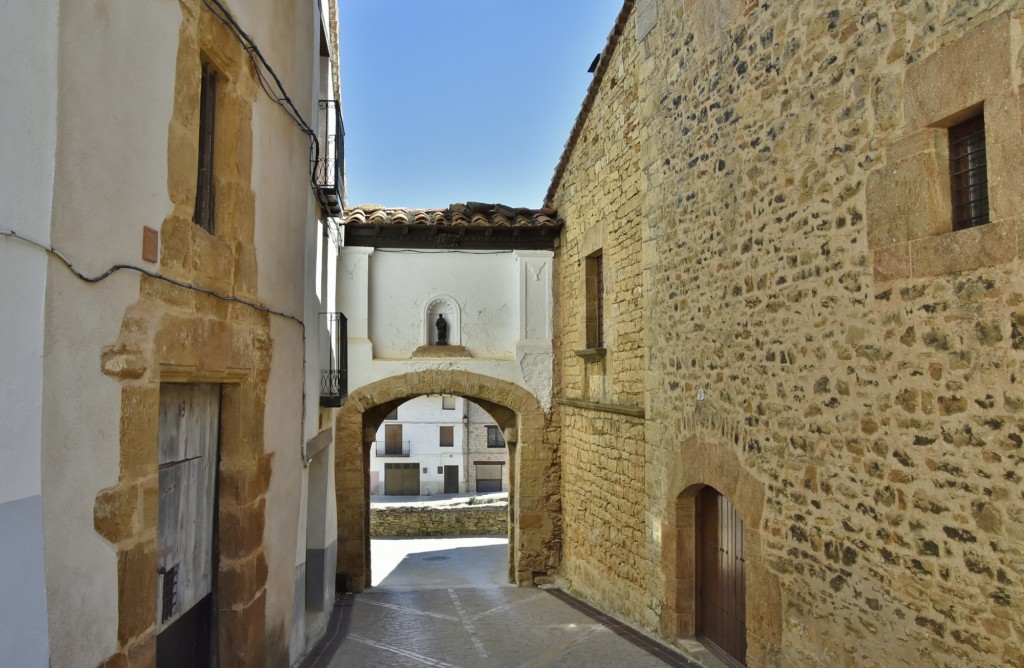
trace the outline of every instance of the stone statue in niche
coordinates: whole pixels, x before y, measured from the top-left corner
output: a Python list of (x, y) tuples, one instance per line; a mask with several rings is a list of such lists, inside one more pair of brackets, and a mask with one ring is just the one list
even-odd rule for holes
[(437, 331), (436, 345), (448, 345), (448, 324), (443, 315), (443, 313), (440, 313), (435, 324)]

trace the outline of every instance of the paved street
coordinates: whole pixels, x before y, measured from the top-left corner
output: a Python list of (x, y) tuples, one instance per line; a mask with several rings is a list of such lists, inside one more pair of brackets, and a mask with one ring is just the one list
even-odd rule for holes
[(634, 668), (693, 665), (669, 649), (554, 590), (517, 588), (506, 583), (507, 542), (504, 538), (378, 539), (372, 541), (374, 586), (361, 594), (343, 596), (324, 641), (303, 663), (303, 668), (378, 667), (396, 668), (501, 666), (536, 667), (586, 666), (590, 668)]

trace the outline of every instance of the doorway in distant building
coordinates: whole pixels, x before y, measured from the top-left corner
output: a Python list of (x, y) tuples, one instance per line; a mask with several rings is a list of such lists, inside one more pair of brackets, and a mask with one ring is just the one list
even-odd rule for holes
[(420, 468), (419, 463), (386, 463), (385, 468), (385, 495), (416, 496), (420, 495)]
[(703, 642), (734, 665), (745, 665), (746, 646), (745, 575), (744, 531), (742, 520), (730, 501), (713, 488), (705, 487), (696, 496), (696, 629)]
[(444, 483), (444, 493), (446, 494), (459, 492), (459, 466), (455, 465), (446, 465), (443, 467)]
[(157, 667), (185, 668), (215, 665), (216, 631), (215, 601), (217, 556), (217, 481), (221, 386), (214, 384), (165, 384), (161, 384), (158, 434), (158, 543), (156, 580), (157, 624)]

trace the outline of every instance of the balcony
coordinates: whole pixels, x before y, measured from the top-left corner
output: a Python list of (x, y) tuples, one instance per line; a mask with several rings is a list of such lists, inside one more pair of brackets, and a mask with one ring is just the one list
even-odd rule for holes
[(325, 213), (330, 216), (339, 216), (342, 211), (344, 152), (344, 129), (339, 102), (335, 100), (319, 100), (316, 132), (318, 143), (316, 155), (313, 156), (313, 179), (318, 200)]
[(375, 441), (374, 443), (376, 456), (381, 457), (410, 457), (410, 441)]
[(327, 368), (321, 370), (320, 394), (320, 406), (337, 408), (341, 406), (347, 395), (348, 380), (347, 357), (347, 320), (343, 314), (339, 312), (320, 313), (324, 326), (324, 333), (328, 338)]

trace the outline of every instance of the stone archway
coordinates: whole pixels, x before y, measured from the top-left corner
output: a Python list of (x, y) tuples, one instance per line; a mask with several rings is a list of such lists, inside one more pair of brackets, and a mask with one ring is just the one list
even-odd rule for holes
[(557, 506), (549, 501), (558, 495), (557, 435), (549, 429), (550, 419), (530, 391), (513, 383), (466, 371), (428, 370), (395, 376), (363, 386), (351, 393), (339, 411), (336, 424), (336, 451), (335, 468), (338, 528), (338, 553), (337, 572), (344, 581), (339, 583), (358, 592), (370, 585), (369, 474), (369, 450), (377, 429), (387, 414), (406, 400), (422, 395), (447, 394), (462, 396), (479, 404), (493, 416), (506, 435), (510, 457), (509, 542), (510, 580), (521, 586), (531, 586), (535, 576), (553, 574), (558, 567), (561, 526)]
[(743, 542), (746, 547), (746, 590), (747, 666), (765, 665), (765, 658), (776, 653), (781, 645), (782, 608), (780, 582), (764, 562), (761, 551), (762, 517), (765, 505), (765, 485), (747, 470), (734, 450), (722, 444), (710, 444), (692, 436), (682, 444), (681, 450), (687, 454), (687, 465), (676, 473), (669, 489), (676, 490), (668, 500), (666, 524), (663, 528), (662, 561), (666, 585), (661, 634), (668, 639), (693, 637), (697, 631), (698, 495), (707, 487), (713, 488), (728, 500), (743, 521)]

